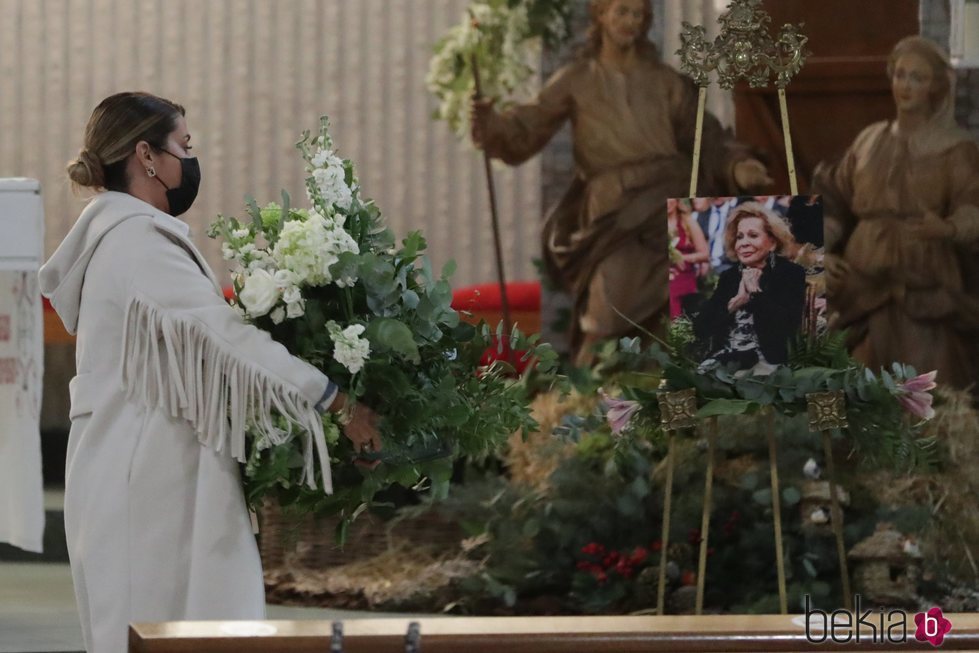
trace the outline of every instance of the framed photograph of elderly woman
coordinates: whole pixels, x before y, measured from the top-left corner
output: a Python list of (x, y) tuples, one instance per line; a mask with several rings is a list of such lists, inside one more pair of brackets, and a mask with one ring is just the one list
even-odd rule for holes
[(788, 360), (790, 342), (801, 333), (815, 334), (826, 328), (825, 282), (823, 278), (823, 246), (822, 205), (818, 196), (785, 196), (680, 198), (667, 200), (671, 268), (669, 278), (671, 319), (689, 321), (696, 338), (690, 355), (701, 361), (701, 370), (723, 367), (765, 375)]

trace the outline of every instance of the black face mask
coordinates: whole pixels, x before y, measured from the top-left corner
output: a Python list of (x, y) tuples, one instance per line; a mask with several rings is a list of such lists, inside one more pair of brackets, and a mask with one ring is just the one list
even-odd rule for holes
[(198, 193), (201, 179), (201, 171), (199, 162), (196, 157), (186, 158), (179, 157), (164, 149), (162, 151), (179, 160), (181, 164), (181, 180), (178, 186), (171, 189), (158, 176), (154, 177), (164, 186), (170, 209), (169, 213), (173, 216), (178, 216), (189, 210), (195, 200)]

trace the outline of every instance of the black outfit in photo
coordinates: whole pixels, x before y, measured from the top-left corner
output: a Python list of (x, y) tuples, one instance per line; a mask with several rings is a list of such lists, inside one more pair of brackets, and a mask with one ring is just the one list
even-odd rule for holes
[[(773, 364), (785, 364), (788, 358), (788, 341), (801, 327), (805, 302), (806, 275), (804, 268), (780, 256), (774, 256), (774, 266), (768, 261), (760, 278), (760, 292), (754, 293), (743, 308), (752, 314), (759, 347), (767, 362)], [(737, 294), (741, 279), (741, 265), (730, 267), (721, 274), (715, 291), (694, 320), (694, 330), (698, 340), (707, 344), (707, 354), (710, 355), (725, 347), (736, 324), (735, 313), (728, 311), (727, 304)], [(755, 361), (743, 361), (743, 367), (750, 367)]]

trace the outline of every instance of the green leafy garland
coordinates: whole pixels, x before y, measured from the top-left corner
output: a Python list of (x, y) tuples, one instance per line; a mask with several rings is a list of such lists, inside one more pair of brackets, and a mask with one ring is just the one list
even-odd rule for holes
[[(606, 366), (634, 370), (621, 375), (617, 384), (627, 400), (638, 402), (635, 427), (659, 429), (660, 411), (656, 393), (694, 388), (698, 397), (698, 418), (728, 415), (756, 414), (767, 407), (784, 416), (804, 415), (808, 410), (807, 394), (841, 390), (845, 393), (848, 428), (840, 432), (866, 464), (904, 470), (930, 466), (935, 460), (934, 439), (921, 436), (921, 421), (913, 422), (906, 409), (909, 397), (926, 397), (930, 408), (931, 394), (914, 390), (916, 380), (921, 378), (912, 366), (894, 363), (891, 370), (881, 370), (876, 374), (850, 357), (846, 349), (844, 333), (829, 332), (816, 336), (800, 336), (790, 349), (789, 363), (764, 376), (739, 373), (735, 365), (703, 370), (687, 354), (693, 343), (693, 334), (688, 321), (681, 319), (673, 323), (665, 340), (642, 351), (637, 339), (624, 339)], [(639, 371), (652, 365), (660, 366), (656, 374)]]

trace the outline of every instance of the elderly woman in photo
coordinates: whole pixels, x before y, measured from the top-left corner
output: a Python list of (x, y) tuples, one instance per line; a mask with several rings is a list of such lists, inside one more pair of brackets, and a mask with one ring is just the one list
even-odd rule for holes
[(804, 269), (787, 258), (796, 246), (787, 223), (770, 210), (755, 202), (749, 202), (739, 206), (732, 212), (724, 233), (726, 255), (739, 263), (721, 273), (715, 292), (694, 320), (694, 330), (699, 340), (707, 345), (708, 358), (700, 366), (705, 369), (734, 362), (741, 369), (749, 369), (758, 374), (770, 373), (776, 364), (786, 363), (788, 355), (788, 341), (801, 327), (805, 299), (806, 277)]
[(846, 329), (854, 357), (873, 369), (890, 365), (894, 360), (910, 364), (923, 371), (938, 369), (941, 381), (963, 389), (979, 381), (979, 354), (975, 344), (979, 334), (979, 169), (979, 148), (970, 133), (954, 125), (952, 71), (941, 49), (921, 37), (908, 37), (894, 46), (888, 66), (896, 112), (895, 119), (872, 124), (861, 132), (838, 163), (817, 168), (812, 188), (823, 195), (826, 220), (826, 266), (830, 304), (836, 313), (835, 326)]

